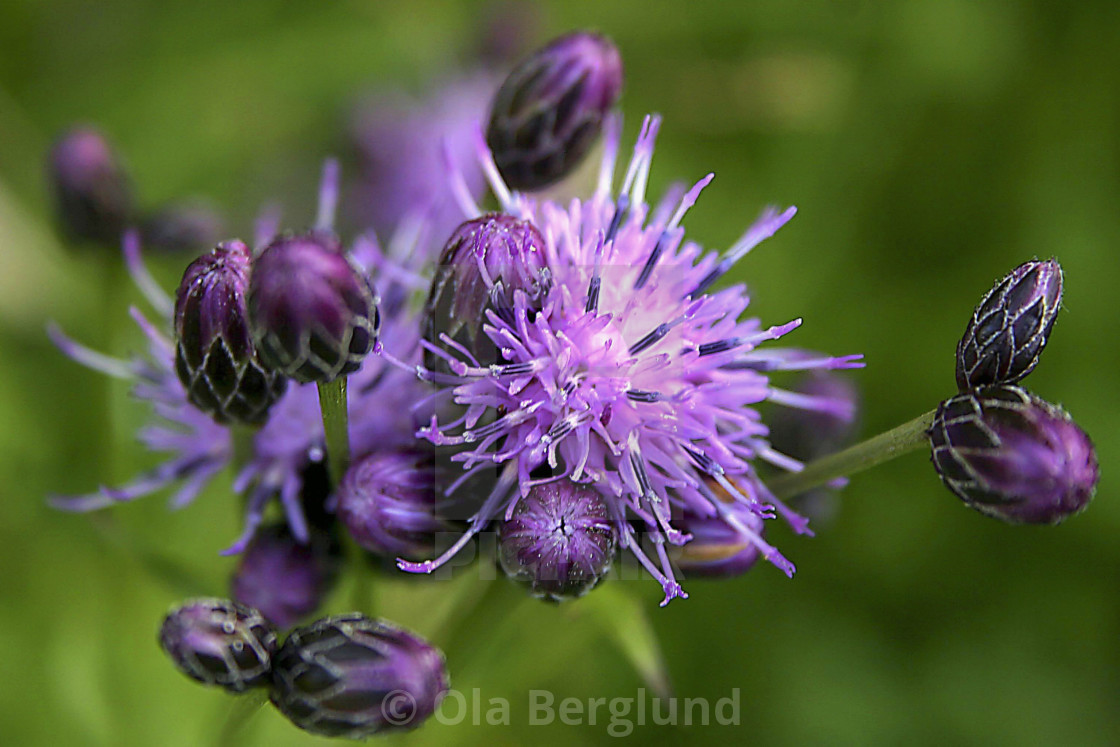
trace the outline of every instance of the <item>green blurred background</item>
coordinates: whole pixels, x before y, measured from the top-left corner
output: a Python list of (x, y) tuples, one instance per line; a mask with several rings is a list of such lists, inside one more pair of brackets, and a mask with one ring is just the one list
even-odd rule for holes
[[(1104, 477), (1092, 508), (1059, 528), (1011, 528), (971, 512), (941, 486), (922, 452), (853, 478), (837, 515), (810, 540), (776, 527), (770, 536), (799, 567), (792, 582), (769, 566), (730, 582), (688, 582), (691, 598), (660, 610), (654, 582), (626, 583), (653, 622), (677, 696), (719, 699), (740, 688), (741, 726), (638, 727), (631, 737), (648, 743), (1095, 745), (1120, 743), (1120, 517), (1111, 470), (1120, 445), (1116, 289), (1120, 283), (1120, 4), (943, 0), (695, 3), (628, 1), (540, 3), (527, 43), (578, 27), (600, 28), (619, 43), (627, 68), (627, 137), (647, 110), (665, 115), (650, 191), (715, 170), (717, 178), (686, 221), (691, 238), (725, 248), (767, 202), (799, 205), (798, 218), (738, 267), (753, 292), (753, 310), (769, 324), (804, 316), (796, 343), (837, 353), (865, 352), (863, 433), (867, 435), (913, 417), (953, 393), (953, 348), (973, 305), (996, 277), (1028, 258), (1057, 256), (1066, 270), (1065, 309), (1041, 366), (1027, 382), (1037, 394), (1065, 405), (1098, 445)], [(218, 557), (240, 525), (225, 476), (186, 510), (172, 514), (156, 496), (93, 519), (50, 511), (43, 496), (118, 483), (153, 461), (132, 439), (147, 414), (124, 390), (67, 361), (46, 342), (44, 323), (54, 318), (77, 338), (122, 354), (142, 344), (125, 310), (139, 299), (110, 258), (64, 246), (52, 225), (43, 172), (44, 155), (54, 134), (76, 120), (100, 124), (125, 157), (146, 205), (193, 193), (210, 197), (228, 213), (232, 234), (247, 235), (259, 206), (278, 198), (298, 223), (311, 219), (318, 163), (342, 147), (349, 106), (363, 90), (419, 84), (470, 59), (487, 5), (462, 2), (122, 2), (5, 0), (0, 6), (0, 569), (0, 738), (6, 744), (210, 745), (229, 717), (231, 698), (198, 687), (171, 669), (154, 642), (160, 617), (180, 595), (140, 560), (138, 544), (192, 570), (205, 593), (224, 593), (232, 561)], [(612, 743), (605, 726), (528, 726), (527, 690), (548, 689), (559, 698), (635, 696), (644, 683), (596, 625), (590, 603), (549, 608), (500, 585), (480, 602), (472, 585), (382, 583), (378, 609), (446, 646), (456, 690), (511, 701), (510, 726), (429, 725), (389, 742), (419, 744)], [(328, 743), (303, 734), (266, 709), (236, 740), (244, 745)], [(187, 259), (163, 258), (154, 271), (170, 289)], [(460, 623), (444, 621), (448, 608), (482, 605)]]

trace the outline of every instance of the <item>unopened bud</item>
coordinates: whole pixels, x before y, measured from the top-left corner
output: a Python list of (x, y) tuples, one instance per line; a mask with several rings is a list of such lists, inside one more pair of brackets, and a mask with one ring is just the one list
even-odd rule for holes
[(568, 176), (589, 151), (601, 132), (604, 119), (619, 97), (624, 79), (620, 54), (612, 42), (598, 33), (578, 32), (560, 37), (536, 52), (514, 69), (497, 92), (491, 111), (487, 140), (499, 171), (509, 187), (524, 191), (540, 190)]
[(366, 550), (387, 558), (401, 557), (414, 560), (433, 555), (438, 533), (451, 531), (436, 515), (436, 491), (435, 466), (431, 453), (393, 449), (375, 452), (353, 464), (343, 480), (338, 495), (338, 516), (357, 543)]
[(975, 310), (957, 347), (956, 378), (960, 390), (1000, 384), (1012, 384), (1027, 376), (1037, 365), (1055, 321), (1061, 304), (1063, 279), (1061, 267), (1055, 259), (1044, 261), (1034, 260), (1019, 266), (998, 282), (985, 296)]
[(533, 486), (526, 496), (519, 500), (511, 518), (501, 524), (499, 531), (500, 562), (507, 575), (527, 585), (532, 595), (552, 601), (581, 596), (595, 586), (609, 571), (615, 549), (617, 533), (604, 500), (595, 489), (564, 479)]
[[(702, 517), (687, 512), (682, 518), (674, 521), (674, 526), (686, 533), (692, 535), (692, 539), (683, 545), (670, 548), (670, 557), (687, 576), (728, 578), (741, 575), (754, 566), (759, 557), (758, 547), (749, 535), (719, 516)], [(762, 536), (764, 520), (747, 510), (737, 513), (737, 519), (750, 531), (758, 536)]]
[(316, 611), (333, 586), (338, 572), (338, 550), (324, 532), (313, 528), (307, 543), (299, 543), (285, 522), (259, 527), (243, 553), (231, 583), (231, 595), (238, 602), (256, 609), (277, 628), (287, 628)]
[(205, 684), (220, 686), (232, 692), (241, 693), (252, 687), (270, 684), (272, 658), (278, 647), (276, 632), (256, 610), (229, 600), (202, 598), (189, 601), (171, 611), (164, 620), (159, 635), (160, 645), (180, 670), (189, 677)]
[(418, 636), (383, 621), (370, 619), (357, 612), (326, 618), (292, 632), (274, 659), (271, 701), (295, 725), (310, 732), (327, 736), (360, 739), (382, 732), (415, 728), (432, 715), (449, 686), (443, 654)]
[(287, 380), (265, 367), (257, 356), (248, 328), (246, 298), (251, 257), (250, 250), (241, 241), (228, 241), (191, 263), (186, 270), (177, 292), (174, 318), (176, 337), (176, 371), (191, 403), (221, 423), (237, 422), (254, 424), (263, 422), (270, 407), (284, 392)]
[(73, 238), (99, 242), (116, 247), (133, 214), (133, 197), (128, 177), (122, 165), (102, 134), (92, 127), (75, 127), (57, 140), (50, 154), (49, 173), (59, 220), (66, 233)]
[(254, 262), (251, 275), (248, 306), (252, 333), (261, 359), (270, 367), (297, 381), (326, 383), (356, 371), (377, 341), (380, 322), (375, 291), (371, 282), (345, 255), (336, 238), (326, 233), (317, 232), (300, 236), (283, 236), (273, 241)]
[(994, 386), (966, 392), (941, 403), (929, 434), (934, 465), (946, 486), (972, 508), (1009, 523), (1055, 524), (1084, 509), (1092, 498), (1100, 472), (1092, 443), (1065, 411), (1015, 386)]
[(464, 346), (484, 365), (496, 362), (496, 350), (481, 330), (488, 308), (512, 323), (515, 291), (523, 291), (530, 303), (536, 302), (547, 289), (549, 277), (544, 268), (545, 239), (533, 224), (505, 214), (489, 214), (464, 222), (455, 230), (442, 252), (424, 312), (423, 320), (426, 340), (440, 346), (439, 334), (443, 333)]

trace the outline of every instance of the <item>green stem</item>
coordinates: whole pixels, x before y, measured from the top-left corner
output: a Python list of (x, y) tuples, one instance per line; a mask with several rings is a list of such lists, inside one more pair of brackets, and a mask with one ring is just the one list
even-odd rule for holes
[(927, 435), (936, 411), (932, 410), (899, 426), (839, 452), (809, 463), (800, 472), (783, 475), (767, 482), (767, 486), (777, 498), (782, 499), (794, 496), (843, 476), (849, 476), (878, 465), (921, 447), (927, 443)]
[(216, 741), (217, 747), (230, 747), (244, 743), (244, 731), (250, 721), (260, 710), (267, 701), (267, 690), (257, 690), (246, 694), (241, 695), (234, 700), (228, 713), (224, 720)]
[[(349, 465), (350, 457), (348, 428), (347, 377), (340, 377), (331, 382), (318, 384), (320, 407), (323, 421), (327, 455), (327, 464), (333, 488), (337, 490)], [(372, 575), (364, 551), (344, 530), (343, 539), (344, 552), (354, 575), (354, 584), (352, 592), (352, 603), (355, 609), (366, 614), (373, 614)]]
[(328, 468), (333, 485), (337, 487), (340, 483), (349, 463), (349, 445), (347, 399), (347, 377), (340, 377), (331, 382), (318, 384), (320, 406), (324, 427)]

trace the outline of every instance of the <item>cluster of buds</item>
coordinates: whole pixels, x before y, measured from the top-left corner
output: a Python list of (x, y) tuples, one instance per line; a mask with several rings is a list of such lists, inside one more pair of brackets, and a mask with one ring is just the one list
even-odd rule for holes
[(277, 629), (254, 608), (228, 600), (207, 598), (190, 600), (172, 610), (163, 621), (158, 642), (178, 669), (195, 680), (239, 695), (256, 689), (267, 691), (274, 706), (297, 726), (315, 734), (359, 739), (389, 731), (402, 731), (416, 727), (434, 713), (449, 685), (443, 653), (422, 638), (396, 626), (355, 613), (327, 617), (291, 631), (281, 645)]
[(1063, 409), (1015, 385), (1037, 366), (1061, 306), (1063, 274), (1057, 260), (1025, 262), (995, 284), (976, 308), (957, 347), (956, 376), (960, 392), (939, 405), (929, 435), (934, 466), (945, 485), (972, 509), (1009, 523), (1055, 524), (1084, 509), (1092, 498), (1100, 473), (1091, 441)]
[[(337, 192), (337, 167), (327, 165), (317, 228), (301, 233), (262, 232), (256, 253), (240, 240), (225, 241), (187, 267), (172, 306), (173, 341), (151, 367), (119, 365), (68, 342), (74, 357), (119, 376), (135, 371), (163, 417), (193, 432), (149, 431), (151, 445), (180, 453), (132, 487), (80, 499), (85, 509), (135, 497), (181, 479), (188, 501), (212, 474), (234, 461), (248, 514), (230, 599), (195, 599), (170, 612), (160, 632), (160, 645), (188, 677), (238, 693), (267, 690), (275, 707), (300, 728), (322, 735), (355, 738), (416, 726), (434, 712), (449, 685), (442, 654), (418, 636), (354, 612), (290, 629), (316, 613), (337, 578), (346, 537), (354, 560), (373, 553), (407, 571), (431, 573), (486, 527), (497, 527), (499, 565), (533, 596), (554, 602), (585, 595), (609, 573), (618, 551), (627, 549), (664, 590), (664, 603), (687, 595), (674, 575), (735, 577), (765, 560), (792, 576), (794, 565), (764, 539), (764, 521), (780, 515), (800, 534), (809, 522), (781, 502), (774, 480), (760, 478), (757, 462), (794, 473), (840, 448), (852, 433), (855, 390), (834, 371), (862, 366), (861, 356), (835, 356), (764, 346), (797, 328), (801, 319), (771, 327), (742, 316), (749, 302), (741, 285), (708, 293), (736, 261), (783, 226), (796, 210), (767, 209), (723, 257), (705, 253), (683, 235), (682, 220), (712, 176), (652, 207), (644, 200), (659, 119), (646, 118), (617, 195), (612, 184), (621, 128), (609, 126), (598, 188), (590, 199), (565, 206), (531, 195), (569, 176), (599, 138), (622, 89), (619, 50), (599, 34), (577, 32), (544, 47), (515, 69), (494, 97), (485, 138), (473, 140), (500, 209), (483, 215), (463, 174), (451, 174), (453, 198), (468, 218), (444, 241), (430, 285), (412, 282), (419, 267), (392, 264), (416, 250), (413, 244), (359, 263), (330, 229)], [(1092, 444), (1066, 413), (1016, 385), (1038, 364), (1061, 303), (1062, 270), (1054, 261), (1026, 263), (998, 284), (979, 304), (956, 351), (958, 394), (942, 403), (927, 433), (936, 467), (946, 485), (971, 507), (1009, 522), (1056, 523), (1089, 503), (1099, 474)], [(74, 235), (108, 241), (133, 215), (123, 172), (98, 136), (82, 131), (59, 144), (53, 160), (62, 219)], [(798, 414), (763, 425), (752, 408), (765, 399)], [(795, 387), (771, 386), (771, 372), (808, 371)], [(265, 507), (277, 496), (289, 521), (263, 523)], [(185, 219), (165, 231), (178, 240), (206, 222)], [(467, 528), (446, 551), (438, 540), (468, 517)], [(382, 304), (369, 272), (385, 267)], [(363, 377), (349, 406), (346, 381)]]

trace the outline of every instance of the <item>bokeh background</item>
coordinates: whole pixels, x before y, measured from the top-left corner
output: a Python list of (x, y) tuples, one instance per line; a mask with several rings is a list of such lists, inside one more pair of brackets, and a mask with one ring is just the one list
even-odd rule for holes
[[(941, 486), (921, 451), (851, 480), (833, 517), (809, 540), (775, 526), (770, 535), (799, 568), (792, 582), (769, 566), (728, 582), (690, 581), (691, 598), (660, 610), (654, 582), (624, 583), (658, 636), (676, 695), (717, 700), (740, 688), (741, 726), (638, 727), (632, 736), (646, 743), (1104, 745), (1120, 741), (1120, 508), (1112, 475), (1120, 445), (1116, 290), (1120, 285), (1120, 5), (1107, 1), (852, 0), (712, 2), (557, 2), (499, 10), (518, 14), (514, 45), (531, 45), (565, 30), (592, 26), (615, 38), (627, 65), (627, 143), (645, 111), (664, 114), (650, 191), (715, 170), (718, 176), (686, 221), (690, 236), (713, 248), (727, 247), (765, 203), (798, 204), (796, 220), (739, 265), (757, 314), (770, 324), (804, 316), (797, 343), (838, 353), (865, 352), (863, 433), (874, 434), (925, 411), (953, 392), (953, 352), (971, 308), (994, 279), (1028, 258), (1057, 256), (1066, 270), (1065, 310), (1030, 389), (1067, 407), (1097, 444), (1104, 479), (1091, 509), (1058, 528), (1011, 528), (971, 512)], [(44, 324), (54, 318), (77, 338), (121, 355), (142, 345), (126, 311), (139, 297), (122, 279), (116, 256), (65, 244), (53, 224), (42, 163), (53, 136), (75, 120), (97, 123), (125, 157), (145, 205), (201, 194), (223, 210), (230, 235), (247, 235), (261, 205), (277, 200), (297, 223), (310, 221), (320, 159), (345, 150), (353, 103), (370, 90), (424, 91), (428, 81), (472, 67), (495, 5), (463, 2), (374, 2), (6, 0), (0, 7), (0, 622), (0, 733), (5, 744), (213, 744), (230, 716), (231, 698), (196, 686), (170, 668), (154, 641), (159, 621), (184, 585), (223, 595), (233, 562), (216, 554), (236, 535), (240, 519), (225, 476), (186, 510), (171, 513), (158, 496), (92, 518), (52, 512), (43, 496), (120, 482), (152, 462), (131, 435), (148, 414), (124, 390), (65, 360), (45, 339)], [(581, 698), (635, 696), (644, 683), (583, 601), (555, 609), (498, 586), (479, 598), (470, 585), (381, 583), (377, 610), (427, 634), (447, 650), (455, 689), (511, 701), (510, 727), (428, 725), (391, 743), (432, 744), (611, 743), (604, 725), (528, 727), (528, 689)], [(235, 739), (244, 745), (320, 743), (265, 709)], [(156, 257), (155, 274), (171, 289), (189, 257)], [(191, 571), (178, 587), (159, 563)]]

